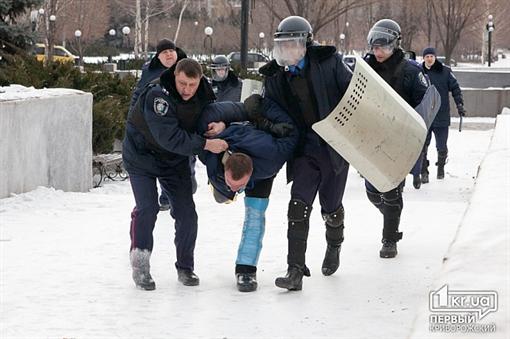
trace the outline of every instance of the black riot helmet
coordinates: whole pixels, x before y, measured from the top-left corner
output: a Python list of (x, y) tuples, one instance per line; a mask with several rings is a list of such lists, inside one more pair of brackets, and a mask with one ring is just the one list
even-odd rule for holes
[(309, 22), (301, 16), (289, 16), (281, 21), (274, 35), (274, 46), (273, 55), (278, 65), (287, 67), (297, 65), (300, 60), (303, 59), (306, 53), (306, 47), (310, 45), (313, 41), (313, 31)]
[(369, 32), (367, 36), (367, 42), (369, 47), (378, 46), (391, 46), (394, 50), (400, 46), (401, 34), (401, 29), (398, 23), (390, 19), (383, 19), (376, 22)]
[(219, 81), (217, 82), (223, 81), (227, 78), (229, 69), (230, 67), (230, 63), (228, 59), (225, 55), (217, 55), (212, 61), (212, 62), (209, 67), (211, 69), (212, 79), (215, 81)]
[(313, 30), (309, 22), (305, 18), (298, 16), (289, 16), (282, 20), (278, 26), (274, 36), (275, 39), (282, 38), (302, 37), (306, 38), (307, 45), (313, 41)]

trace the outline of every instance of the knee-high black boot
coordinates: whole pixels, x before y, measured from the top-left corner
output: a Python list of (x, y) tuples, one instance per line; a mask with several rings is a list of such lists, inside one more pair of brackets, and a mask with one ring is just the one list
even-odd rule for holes
[(278, 277), (275, 281), (276, 286), (290, 290), (302, 290), (302, 280), (303, 276), (310, 276), (310, 273), (305, 264), (305, 257), (309, 227), (309, 218), (312, 210), (312, 206), (306, 204), (302, 201), (296, 199), (292, 199), (289, 204), (288, 217), (288, 255), (287, 257), (288, 269), (286, 277)]
[(341, 245), (344, 239), (344, 210), (342, 205), (337, 210), (331, 213), (324, 213), (322, 214), (326, 227), (326, 233), (327, 247), (322, 266), (322, 273), (327, 276), (334, 274), (337, 270), (339, 266), (339, 256), (341, 248)]
[(447, 150), (443, 151), (438, 151), (438, 160), (436, 164), (438, 166), (437, 173), (437, 179), (444, 179), (444, 167), (446, 163), (448, 152)]

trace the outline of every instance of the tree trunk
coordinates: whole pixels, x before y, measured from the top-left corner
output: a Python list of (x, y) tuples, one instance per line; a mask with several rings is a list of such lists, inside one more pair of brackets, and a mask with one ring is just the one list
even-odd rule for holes
[(177, 44), (177, 42), (181, 25), (182, 21), (182, 17), (185, 10), (189, 2), (189, 0), (185, 0), (179, 16), (178, 23), (174, 38), (174, 43)]

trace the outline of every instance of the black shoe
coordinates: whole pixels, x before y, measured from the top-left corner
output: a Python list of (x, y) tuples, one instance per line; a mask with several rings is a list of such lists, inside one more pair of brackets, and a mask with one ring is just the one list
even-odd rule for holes
[(258, 284), (256, 278), (256, 273), (237, 273), (236, 275), (237, 283), (237, 287), (240, 292), (252, 292), (256, 290), (258, 286)]
[(420, 175), (413, 175), (413, 185), (415, 189), (420, 189), (422, 181), (421, 180)]
[(275, 285), (278, 287), (290, 290), (302, 290), (302, 282), (303, 276), (310, 276), (310, 272), (309, 272), (308, 268), (296, 265), (292, 265), (288, 267), (288, 271), (285, 277), (278, 277), (275, 281)]
[(425, 184), (428, 183), (429, 183), (429, 174), (427, 173), (422, 173), (421, 176), (421, 183)]
[(337, 246), (333, 246), (328, 244), (322, 266), (322, 273), (323, 275), (328, 276), (334, 274), (337, 270), (339, 266), (339, 256), (341, 248), (341, 245)]
[(382, 241), (383, 245), (380, 251), (380, 257), (383, 258), (394, 258), (397, 254), (397, 244), (394, 240), (383, 239)]
[(150, 273), (143, 273), (136, 269), (133, 269), (133, 271), (132, 276), (136, 286), (138, 288), (149, 291), (151, 290), (155, 290), (156, 286), (154, 281), (151, 276)]
[(159, 211), (166, 211), (170, 210), (171, 205), (169, 204), (160, 204)]
[(182, 283), (183, 285), (188, 286), (195, 286), (199, 285), (199, 277), (192, 271), (188, 269), (177, 269), (178, 273), (178, 281)]
[(444, 165), (438, 165), (437, 175), (437, 179), (444, 179), (444, 174), (445, 176), (444, 169)]

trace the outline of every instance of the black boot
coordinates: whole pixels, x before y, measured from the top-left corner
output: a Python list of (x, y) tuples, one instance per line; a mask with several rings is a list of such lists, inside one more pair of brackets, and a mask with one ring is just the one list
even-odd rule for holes
[(387, 239), (383, 239), (382, 241), (383, 245), (380, 251), (380, 257), (383, 258), (394, 258), (397, 254), (397, 245), (396, 241), (391, 240)]
[(429, 162), (427, 158), (427, 154), (426, 151), (423, 155), (423, 159), (421, 171), (421, 183), (425, 184), (428, 183), (429, 183), (429, 172), (428, 170)]
[(327, 247), (324, 259), (322, 265), (322, 271), (323, 275), (328, 276), (334, 274), (339, 267), (339, 256), (341, 248), (341, 245), (344, 239), (344, 210), (342, 205), (337, 210), (331, 213), (323, 213), (322, 215), (326, 225), (326, 233)]
[(237, 283), (237, 287), (240, 292), (252, 292), (256, 290), (258, 286), (258, 284), (256, 278), (256, 273), (236, 273)]
[(310, 276), (310, 272), (306, 266), (289, 265), (287, 273), (285, 277), (278, 277), (275, 281), (275, 285), (278, 287), (290, 290), (302, 290), (302, 282), (303, 276)]
[(150, 274), (150, 258), (151, 252), (147, 250), (143, 250), (138, 248), (136, 248), (130, 251), (130, 260), (132, 268), (132, 278), (135, 283), (136, 287), (145, 290), (155, 290), (155, 283)]
[(337, 270), (339, 266), (339, 256), (341, 248), (341, 245), (337, 246), (333, 246), (328, 244), (327, 247), (324, 259), (322, 265), (322, 271), (323, 275), (328, 276), (334, 274)]
[(177, 268), (178, 276), (178, 281), (182, 283), (183, 285), (188, 286), (195, 286), (199, 285), (199, 278), (192, 270), (188, 269), (181, 269)]
[(413, 175), (413, 185), (415, 189), (420, 189), (422, 181), (420, 177), (420, 175)]
[(445, 172), (444, 171), (444, 167), (446, 163), (447, 157), (447, 151), (438, 151), (438, 160), (436, 164), (438, 166), (437, 173), (437, 179), (444, 179)]

